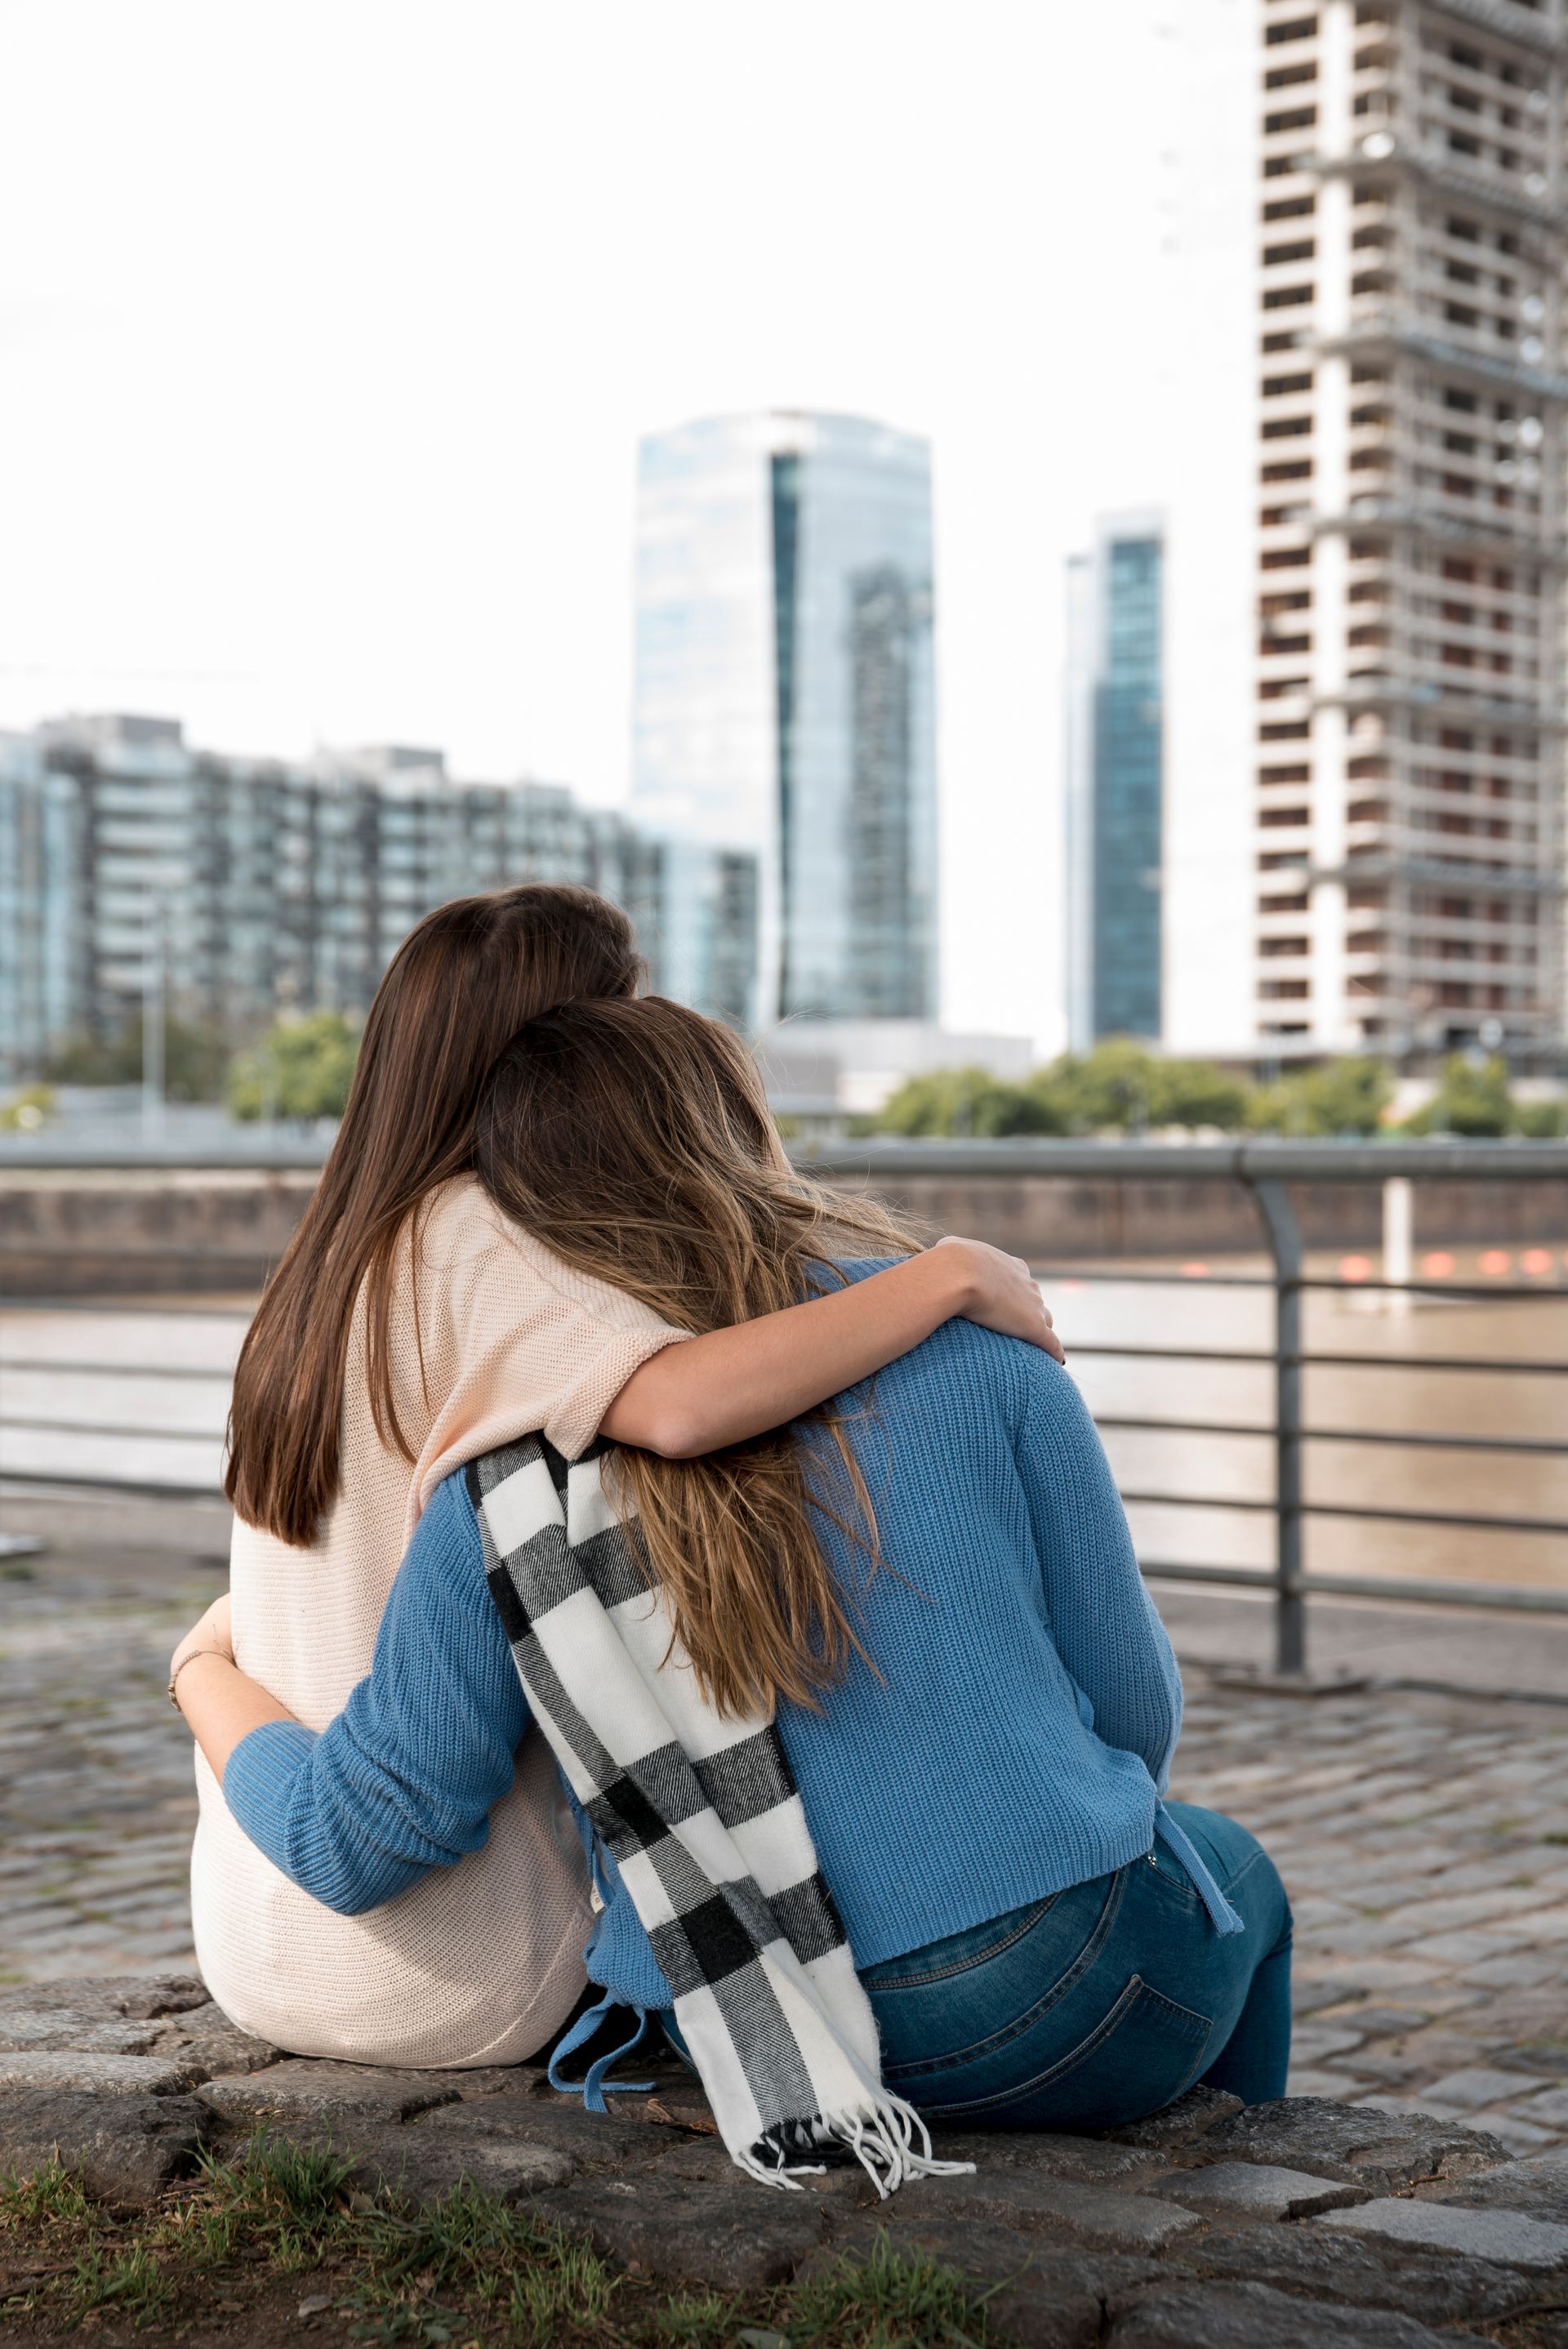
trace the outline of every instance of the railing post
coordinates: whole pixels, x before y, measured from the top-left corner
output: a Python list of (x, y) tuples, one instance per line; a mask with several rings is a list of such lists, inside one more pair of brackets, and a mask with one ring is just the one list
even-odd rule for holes
[[(1383, 1278), (1389, 1283), (1408, 1283), (1412, 1276), (1414, 1217), (1413, 1213), (1413, 1184), (1408, 1176), (1388, 1177), (1382, 1185)], [(1383, 1292), (1387, 1308), (1398, 1315), (1408, 1312), (1412, 1301), (1408, 1289), (1401, 1288)]]
[(1276, 1545), (1275, 1663), (1279, 1673), (1299, 1675), (1305, 1671), (1305, 1600), (1301, 1586), (1303, 1570), (1302, 1380), (1302, 1242), (1299, 1224), (1285, 1185), (1276, 1179), (1253, 1179), (1251, 1184), (1268, 1235), (1274, 1265), (1276, 1306), (1275, 1341)]

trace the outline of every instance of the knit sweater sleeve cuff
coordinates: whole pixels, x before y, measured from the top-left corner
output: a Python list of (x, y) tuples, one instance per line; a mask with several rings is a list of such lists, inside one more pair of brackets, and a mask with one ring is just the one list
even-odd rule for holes
[(692, 1333), (665, 1327), (607, 1331), (605, 1344), (592, 1352), (574, 1379), (555, 1396), (542, 1430), (547, 1440), (568, 1460), (575, 1460), (589, 1447), (612, 1403), (637, 1368), (671, 1344), (685, 1341)]
[(308, 1763), (317, 1734), (295, 1721), (277, 1721), (262, 1724), (244, 1736), (231, 1753), (223, 1773), (222, 1792), (227, 1807), (249, 1839), (284, 1873), (292, 1873), (286, 1847), (286, 1822), (289, 1802), (298, 1774)]

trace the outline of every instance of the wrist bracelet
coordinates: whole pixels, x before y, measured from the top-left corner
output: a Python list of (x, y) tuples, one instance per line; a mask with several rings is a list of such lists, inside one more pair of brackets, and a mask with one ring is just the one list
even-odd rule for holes
[(176, 1692), (176, 1683), (180, 1675), (189, 1663), (203, 1656), (215, 1655), (222, 1657), (224, 1651), (215, 1648), (204, 1648), (192, 1651), (180, 1661), (171, 1672), (168, 1683), (168, 1693), (170, 1703), (176, 1710), (180, 1710), (179, 1701)]

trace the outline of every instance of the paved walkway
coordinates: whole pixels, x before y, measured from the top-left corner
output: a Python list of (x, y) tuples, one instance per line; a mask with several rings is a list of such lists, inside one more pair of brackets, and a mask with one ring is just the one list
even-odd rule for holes
[[(1568, 1705), (1376, 1687), (1307, 1697), (1285, 1695), (1194, 1666), (1175, 1792), (1235, 1814), (1266, 1839), (1290, 1885), (1297, 1918), (1298, 2028), (1293, 2085), (1299, 2091), (1478, 2120), (1519, 2153), (1568, 2140)], [(0, 1577), (0, 1982), (178, 1968), (191, 1962), (185, 1868), (193, 1812), (188, 1735), (162, 1696), (172, 1641), (221, 1587), (216, 1573), (188, 1562), (59, 1553)], [(1217, 1619), (1172, 1596), (1169, 1615), (1185, 1654), (1226, 1658), (1245, 1651)], [(1488, 1626), (1465, 1630), (1483, 1681)], [(1379, 1661), (1393, 1644), (1387, 1620), (1377, 1631)]]

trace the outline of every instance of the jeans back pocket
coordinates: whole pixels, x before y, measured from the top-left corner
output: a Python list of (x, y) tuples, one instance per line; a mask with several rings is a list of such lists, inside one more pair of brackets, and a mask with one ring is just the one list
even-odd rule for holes
[(917, 2079), (901, 2080), (900, 2090), (932, 2117), (984, 2121), (1001, 2126), (1086, 2128), (1113, 2127), (1161, 2109), (1185, 2091), (1203, 2067), (1212, 2027), (1212, 2019), (1178, 2004), (1134, 1974), (1094, 2027), (1058, 2055), (1032, 2035), (1017, 2043), (1013, 2081), (985, 2095), (965, 2098), (947, 2093), (963, 2085), (956, 2074), (941, 2080), (937, 2095), (925, 2096)]

